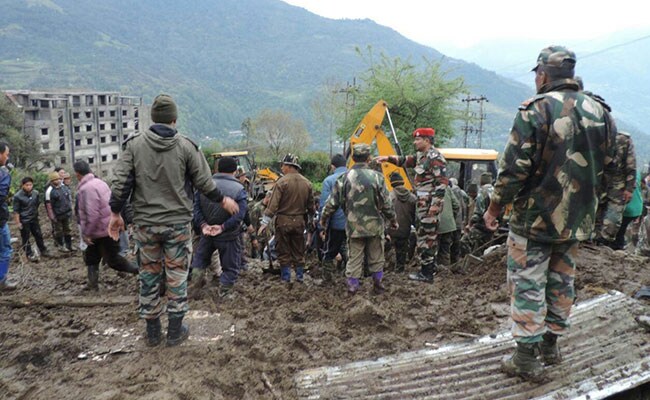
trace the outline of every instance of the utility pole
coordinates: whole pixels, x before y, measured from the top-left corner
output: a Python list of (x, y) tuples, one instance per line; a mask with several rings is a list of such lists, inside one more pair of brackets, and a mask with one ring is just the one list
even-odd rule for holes
[[(482, 142), (483, 125), (483, 121), (486, 119), (486, 115), (483, 111), (483, 102), (490, 102), (484, 95), (477, 97), (471, 97), (468, 95), (466, 99), (462, 99), (462, 102), (467, 102), (466, 111), (466, 116), (464, 129), (464, 147), (467, 148), (468, 146), (468, 134), (476, 132), (478, 136), (477, 140), (478, 148), (481, 148)], [(470, 120), (470, 116), (475, 116), (475, 114), (469, 112), (470, 102), (479, 102), (479, 129), (475, 128), (469, 125)]]
[[(345, 106), (344, 113), (345, 120), (347, 120), (348, 110), (350, 107), (354, 108), (356, 100), (356, 92), (358, 88), (356, 84), (356, 78), (354, 76), (352, 86), (349, 81), (346, 83), (346, 87), (334, 91), (334, 93), (345, 93)], [(330, 157), (331, 159), (332, 153), (332, 131), (330, 128)], [(346, 140), (344, 140), (343, 145), (343, 149), (345, 154)]]

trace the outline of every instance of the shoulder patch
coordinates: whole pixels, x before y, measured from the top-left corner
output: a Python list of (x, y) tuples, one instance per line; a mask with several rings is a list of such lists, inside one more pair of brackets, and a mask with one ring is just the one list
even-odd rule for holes
[(545, 96), (542, 94), (538, 94), (533, 97), (522, 102), (520, 106), (519, 105), (519, 110), (526, 110), (529, 106), (535, 102), (544, 98)]
[(199, 150), (199, 146), (191, 139), (188, 136), (184, 135), (180, 135), (180, 136), (188, 141), (194, 146), (197, 151)]

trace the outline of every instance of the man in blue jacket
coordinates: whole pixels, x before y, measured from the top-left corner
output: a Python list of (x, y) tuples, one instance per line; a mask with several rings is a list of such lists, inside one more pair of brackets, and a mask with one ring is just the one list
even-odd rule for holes
[[(346, 237), (346, 218), (342, 209), (340, 208), (330, 217), (328, 226), (321, 228), (321, 237), (324, 243), (322, 266), (322, 275), (324, 282), (331, 282), (335, 273), (334, 260), (337, 254), (341, 254), (344, 264), (347, 260)], [(336, 153), (331, 160), (331, 168), (334, 172), (323, 180), (320, 200), (319, 215), (321, 215), (328, 198), (337, 179), (343, 174), (347, 172), (345, 156)]]
[(11, 185), (11, 176), (6, 168), (4, 167), (9, 157), (10, 150), (8, 145), (5, 141), (0, 141), (0, 291), (14, 290), (16, 285), (7, 281), (7, 276), (12, 253), (11, 239), (8, 225), (9, 213), (7, 199)]

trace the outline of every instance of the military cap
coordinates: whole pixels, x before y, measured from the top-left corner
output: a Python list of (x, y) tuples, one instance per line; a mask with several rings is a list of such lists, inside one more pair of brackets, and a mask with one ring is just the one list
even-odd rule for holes
[(553, 45), (542, 49), (537, 59), (537, 64), (531, 71), (536, 71), (539, 65), (561, 69), (566, 69), (573, 70), (577, 61), (575, 53), (564, 46)]
[(355, 156), (362, 157), (368, 157), (370, 154), (370, 146), (367, 144), (363, 143), (353, 144), (353, 153)]
[(413, 133), (413, 137), (434, 137), (435, 135), (435, 130), (432, 128), (416, 128)]
[(279, 163), (284, 164), (291, 165), (299, 169), (301, 169), (298, 156), (295, 155), (291, 153), (287, 153)]
[(490, 172), (485, 172), (481, 174), (479, 182), (480, 182), (480, 185), (484, 185), (487, 184), (492, 183), (493, 177), (492, 173)]
[(397, 186), (401, 186), (404, 185), (404, 180), (402, 176), (397, 172), (395, 171), (390, 174), (390, 182), (393, 187)]

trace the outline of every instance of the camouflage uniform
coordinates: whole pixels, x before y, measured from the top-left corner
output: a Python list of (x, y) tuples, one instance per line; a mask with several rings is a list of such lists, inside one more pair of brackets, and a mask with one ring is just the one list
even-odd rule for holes
[[(563, 334), (569, 324), (568, 318), (574, 298), (575, 257), (578, 241), (589, 239), (594, 227), (595, 216), (604, 177), (612, 174), (616, 128), (606, 108), (596, 100), (580, 92), (574, 79), (556, 79), (551, 81), (536, 81), (539, 93), (521, 106), (515, 118), (508, 142), (505, 148), (491, 201), (500, 208), (513, 201), (513, 211), (510, 220), (510, 233), (507, 243), (508, 284), (512, 298), (513, 337), (527, 349), (526, 344), (541, 342), (543, 333)], [(550, 71), (554, 68), (573, 71), (576, 55), (563, 47), (553, 46), (543, 50), (538, 59), (538, 66), (543, 65), (543, 71)]]
[[(432, 144), (427, 153), (419, 152), (415, 155), (403, 156), (392, 156), (396, 165), (414, 168), (415, 175), (414, 180), (417, 199), (417, 216), (418, 220), (417, 237), (417, 247), (422, 267), (422, 274), (428, 278), (432, 277), (436, 270), (436, 260), (438, 249), (438, 217), (443, 208), (445, 191), (448, 181), (446, 174), (446, 161), (442, 155)], [(413, 134), (416, 136), (418, 131), (424, 128), (419, 128)]]
[(623, 212), (627, 203), (624, 199), (624, 192), (634, 193), (636, 185), (636, 160), (633, 142), (628, 133), (619, 132), (616, 136), (616, 155), (614, 160), (615, 166), (615, 172), (610, 182), (608, 182), (606, 196), (603, 203), (599, 207), (598, 219), (596, 225), (600, 238), (606, 242), (613, 242), (615, 238), (623, 219)]
[(321, 226), (325, 226), (332, 215), (340, 206), (347, 218), (346, 233), (348, 240), (349, 259), (346, 268), (346, 275), (348, 279), (348, 285), (352, 292), (356, 291), (363, 270), (364, 256), (366, 257), (369, 272), (373, 273), (373, 277), (380, 282), (383, 275), (384, 253), (383, 239), (384, 235), (384, 220), (388, 220), (394, 227), (397, 223), (395, 212), (382, 174), (369, 168), (368, 164), (356, 159), (368, 159), (370, 152), (370, 147), (365, 144), (356, 144), (353, 149), (356, 164), (347, 172), (341, 175), (336, 181), (325, 205), (321, 218)]
[(474, 208), (474, 213), (470, 218), (469, 222), (470, 228), (469, 232), (461, 237), (461, 257), (471, 253), (491, 240), (493, 236), (493, 232), (487, 229), (483, 219), (483, 215), (488, 209), (490, 202), (490, 197), (495, 189), (491, 183), (481, 186), (476, 198)]

